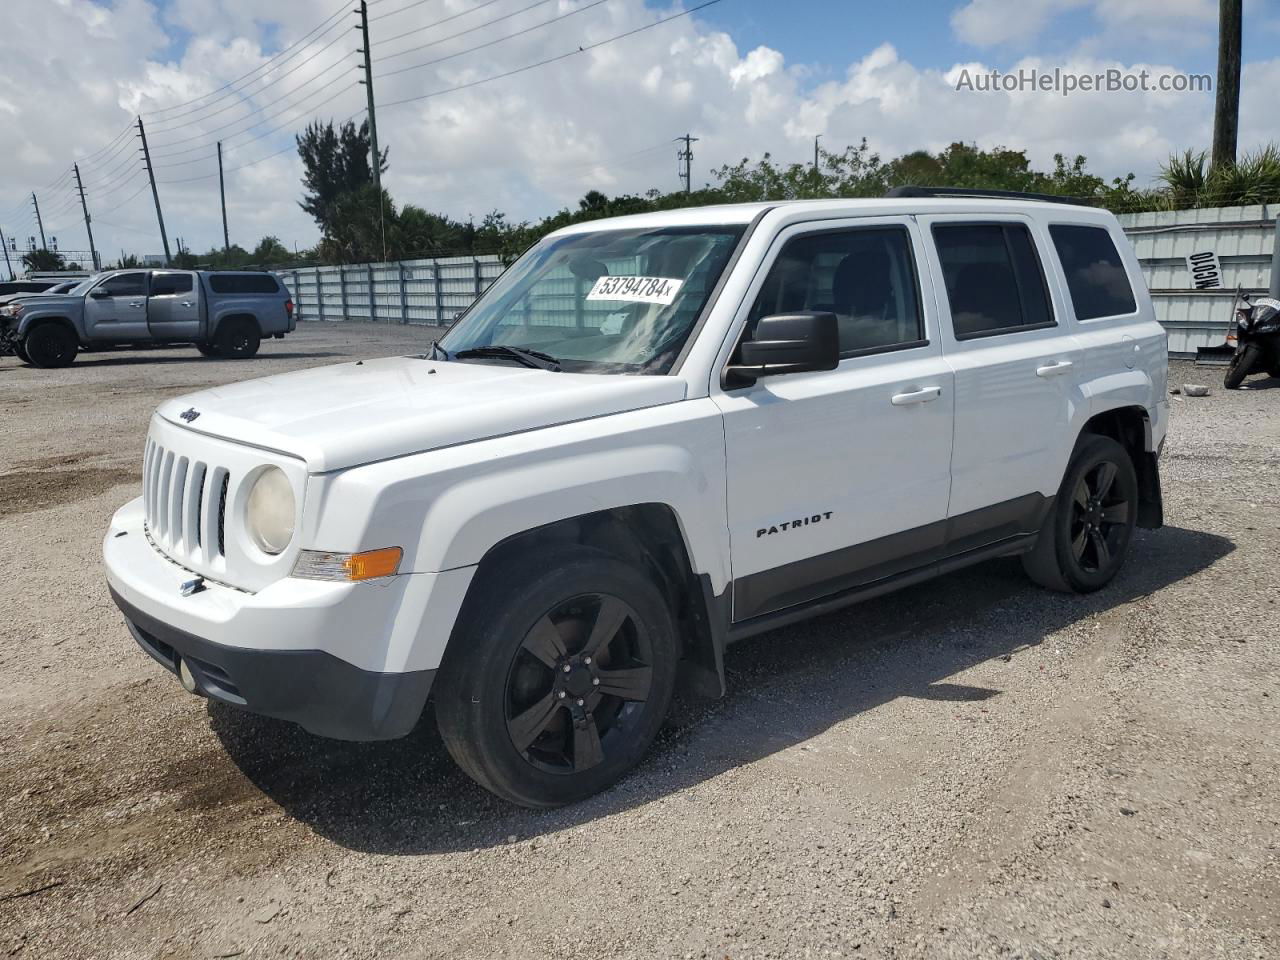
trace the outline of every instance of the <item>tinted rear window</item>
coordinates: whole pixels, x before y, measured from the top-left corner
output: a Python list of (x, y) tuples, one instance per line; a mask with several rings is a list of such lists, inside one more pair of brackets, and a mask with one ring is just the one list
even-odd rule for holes
[(1136, 301), (1120, 256), (1108, 231), (1101, 227), (1059, 224), (1050, 226), (1050, 232), (1063, 269), (1077, 318), (1083, 320), (1129, 314), (1136, 311)]
[(1021, 224), (956, 224), (934, 226), (933, 233), (943, 271), (955, 336), (959, 339), (1013, 332), (1019, 330), (1054, 325), (1042, 269), (1029, 231)]
[(151, 296), (169, 295), (192, 292), (192, 277), (188, 274), (152, 274)]
[(274, 277), (268, 274), (215, 274), (209, 280), (210, 288), (216, 293), (239, 294), (263, 294), (279, 292), (279, 287)]

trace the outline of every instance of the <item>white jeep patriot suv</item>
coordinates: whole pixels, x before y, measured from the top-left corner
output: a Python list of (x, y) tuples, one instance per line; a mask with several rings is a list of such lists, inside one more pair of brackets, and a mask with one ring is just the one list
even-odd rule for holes
[(639, 760), (659, 730), (677, 682), (719, 695), (728, 642), (992, 557), (1020, 554), (1033, 581), (1061, 591), (1096, 591), (1117, 575), (1135, 527), (1162, 524), (1158, 461), (1167, 423), (1166, 342), (1130, 247), (1109, 212), (1037, 198), (900, 188), (886, 198), (692, 208), (575, 225), (546, 237), (521, 258), (423, 355), (339, 364), (201, 391), (158, 407), (145, 446), (143, 495), (115, 513), (103, 543), (109, 587), (138, 643), (194, 693), (296, 723), (319, 735), (356, 740), (402, 737), (417, 724), (429, 695), (445, 745), (464, 770), (489, 790), (524, 806), (562, 804), (603, 789)]

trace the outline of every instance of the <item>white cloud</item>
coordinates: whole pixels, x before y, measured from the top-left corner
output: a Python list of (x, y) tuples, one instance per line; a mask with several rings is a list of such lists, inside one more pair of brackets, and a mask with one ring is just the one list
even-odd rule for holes
[[(1047, 164), (1054, 152), (1086, 154), (1096, 173), (1150, 177), (1172, 149), (1208, 144), (1212, 94), (1084, 94), (956, 92), (954, 67), (923, 66), (903, 59), (890, 43), (867, 44), (837, 79), (813, 85), (810, 70), (765, 45), (741, 53), (731, 37), (690, 17), (501, 81), (397, 106), (389, 104), (484, 78), (623, 33), (662, 15), (640, 0), (616, 0), (496, 46), (419, 70), (389, 75), (392, 69), (433, 59), (580, 7), (584, 0), (557, 0), (486, 30), (382, 63), (375, 70), (381, 141), (392, 153), (386, 182), (396, 200), (463, 217), (501, 209), (516, 219), (535, 218), (575, 201), (590, 188), (614, 192), (677, 187), (674, 137), (694, 133), (694, 183), (710, 180), (709, 169), (767, 151), (784, 160), (809, 157), (817, 132), (831, 151), (865, 136), (885, 157), (916, 148), (940, 149), (955, 139), (1027, 149), (1037, 164)], [(176, 0), (161, 13), (151, 0), (118, 0), (111, 6), (86, 0), (18, 0), (25, 8), (0, 38), (0, 90), (8, 137), (0, 173), (0, 226), (22, 238), (35, 232), (26, 195), (39, 189), (47, 227), (67, 245), (84, 246), (77, 205), (64, 173), (72, 158), (82, 156), (97, 239), (112, 259), (121, 248), (141, 253), (160, 250), (153, 209), (128, 136), (104, 150), (141, 109), (154, 152), (169, 232), (200, 252), (222, 241), (213, 140), (225, 141), (231, 239), (249, 247), (267, 232), (306, 247), (315, 241), (315, 227), (298, 208), (300, 169), (289, 135), (313, 117), (342, 120), (363, 110), (364, 88), (356, 85), (354, 18), (343, 17), (266, 74), (277, 84), (247, 83), (243, 103), (206, 94), (264, 63), (267, 53), (297, 40), (336, 9), (326, 1)], [(425, 32), (390, 38), (475, 6), (475, 0), (436, 0), (373, 23), (374, 54), (381, 57), (427, 41)], [(1245, 66), (1242, 147), (1269, 136), (1280, 59)], [(1077, 51), (1060, 62), (1027, 55), (1014, 66), (1087, 70), (1140, 65)], [(452, 33), (528, 4), (513, 0), (449, 23)], [(975, 0), (961, 9), (996, 16), (1000, 0)], [(1166, 0), (1198, 17), (1203, 0)], [(1119, 0), (1117, 12), (1141, 10), (1151, 0)], [(1020, 0), (1035, 9), (1073, 0)]]

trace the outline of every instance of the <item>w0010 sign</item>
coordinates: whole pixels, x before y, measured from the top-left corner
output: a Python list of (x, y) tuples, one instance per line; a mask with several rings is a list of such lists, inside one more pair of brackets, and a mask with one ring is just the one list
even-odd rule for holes
[(1191, 274), (1193, 288), (1198, 290), (1219, 288), (1223, 287), (1221, 266), (1216, 251), (1205, 251), (1192, 254), (1186, 257), (1187, 266)]

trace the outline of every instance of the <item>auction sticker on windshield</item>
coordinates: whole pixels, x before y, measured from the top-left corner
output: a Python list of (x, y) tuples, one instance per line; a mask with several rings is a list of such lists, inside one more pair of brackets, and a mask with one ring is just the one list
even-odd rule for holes
[(605, 300), (638, 302), (671, 305), (683, 284), (683, 280), (676, 278), (670, 278), (635, 276), (605, 276), (598, 279), (587, 296), (587, 300)]

